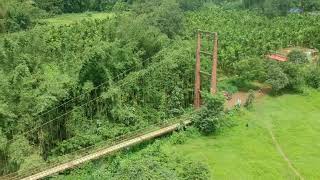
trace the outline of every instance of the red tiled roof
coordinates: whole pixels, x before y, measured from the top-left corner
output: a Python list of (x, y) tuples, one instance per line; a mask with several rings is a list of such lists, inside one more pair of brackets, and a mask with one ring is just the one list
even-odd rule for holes
[(267, 58), (274, 60), (282, 62), (284, 62), (288, 61), (288, 58), (285, 56), (278, 54), (271, 54), (266, 56), (269, 57)]

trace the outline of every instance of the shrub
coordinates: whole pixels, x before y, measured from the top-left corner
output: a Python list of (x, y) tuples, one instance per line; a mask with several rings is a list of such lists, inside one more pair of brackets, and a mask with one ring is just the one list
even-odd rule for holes
[(34, 0), (34, 1), (38, 7), (49, 12), (56, 14), (61, 14), (63, 11), (64, 1), (62, 0)]
[(138, 14), (144, 14), (145, 19), (143, 20), (153, 26), (157, 27), (162, 33), (166, 34), (169, 38), (173, 38), (173, 37), (182, 33), (184, 25), (183, 22), (184, 19), (183, 12), (180, 8), (178, 3), (174, 0), (141, 0), (141, 2), (137, 2), (133, 4), (133, 11)]
[(113, 7), (112, 10), (116, 12), (119, 12), (124, 11), (128, 9), (127, 3), (119, 1), (117, 1)]
[(186, 133), (184, 132), (174, 132), (172, 136), (170, 138), (170, 142), (175, 145), (180, 144), (184, 144), (186, 142), (187, 138)]
[(255, 98), (255, 93), (252, 89), (251, 91), (250, 89), (248, 97), (244, 105), (246, 108), (252, 108)]
[(202, 163), (198, 162), (188, 162), (184, 167), (183, 169), (182, 178), (186, 180), (209, 180), (210, 178), (209, 171), (206, 165)]
[(217, 131), (222, 125), (221, 118), (223, 114), (225, 98), (224, 96), (219, 94), (220, 95), (212, 96), (211, 94), (203, 93), (204, 100), (205, 104), (201, 109), (197, 115), (193, 120), (195, 127), (197, 127), (200, 132), (205, 135), (209, 135)]
[(265, 61), (258, 57), (251, 57), (249, 58), (243, 59), (233, 64), (233, 67), (235, 71), (235, 73), (238, 77), (238, 81), (245, 82), (256, 80), (262, 80), (265, 78), (266, 74)]
[(157, 8), (156, 9), (153, 15), (154, 19), (152, 24), (156, 26), (157, 27), (170, 38), (172, 38), (176, 35), (180, 34), (182, 32), (183, 28), (183, 14), (179, 7), (179, 3), (178, 5), (175, 1), (169, 0), (164, 0), (162, 4)]
[(270, 84), (272, 86), (272, 90), (274, 93), (278, 93), (282, 90), (289, 84), (289, 80), (287, 76), (283, 71), (277, 64), (272, 64), (274, 65), (269, 66), (268, 71), (267, 78), (266, 82)]
[(290, 63), (285, 63), (281, 64), (281, 67), (283, 71), (286, 75), (289, 81), (290, 82), (286, 85), (286, 89), (290, 91), (299, 92), (299, 93), (303, 92), (303, 89), (305, 85), (305, 73), (304, 73), (302, 65), (298, 64), (291, 63), (289, 62)]
[(4, 3), (0, 2), (0, 25), (1, 27), (0, 32), (13, 32), (21, 30), (25, 30), (32, 26), (35, 19), (45, 15), (44, 11), (43, 11), (36, 7), (29, 1), (22, 1), (22, 2), (14, 0), (9, 1)]
[(316, 67), (311, 69), (310, 70), (307, 74), (306, 79), (308, 85), (314, 88), (319, 89), (320, 87), (320, 67)]
[[(197, 127), (201, 133), (205, 135), (209, 135), (217, 131), (221, 126), (220, 119), (218, 117), (214, 116), (209, 116), (211, 117), (204, 117), (198, 118), (195, 124), (196, 128)], [(206, 112), (207, 110), (208, 109), (203, 109), (203, 112)], [(205, 114), (204, 116), (206, 116)]]
[(204, 3), (200, 0), (178, 0), (178, 2), (180, 6), (181, 9), (185, 11), (193, 11), (199, 9), (203, 4)]
[(300, 64), (296, 64), (292, 62), (287, 62), (283, 63), (273, 63), (269, 65), (268, 70), (267, 78), (266, 82), (272, 85), (273, 92), (275, 93), (279, 93), (279, 92), (284, 90), (302, 93), (305, 86), (306, 85), (305, 80), (306, 72), (305, 74), (304, 66)]
[(308, 60), (307, 55), (303, 52), (299, 50), (294, 50), (288, 54), (288, 58), (289, 62), (295, 63), (298, 64), (304, 64), (308, 62)]
[(222, 81), (218, 83), (218, 87), (219, 91), (225, 91), (231, 94), (238, 92), (238, 87), (234, 85), (233, 80), (232, 82), (232, 78), (231, 80), (223, 81)]

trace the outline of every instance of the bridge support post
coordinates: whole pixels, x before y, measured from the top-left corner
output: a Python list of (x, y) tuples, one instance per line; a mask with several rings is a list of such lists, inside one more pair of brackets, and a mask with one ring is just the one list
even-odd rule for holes
[(201, 105), (201, 91), (200, 93), (201, 87), (201, 80), (200, 76), (201, 66), (200, 54), (201, 48), (201, 32), (198, 32), (198, 38), (196, 54), (196, 60), (195, 77), (195, 81), (194, 98), (194, 105), (195, 109), (199, 109)]
[(214, 39), (213, 54), (213, 58), (212, 69), (211, 86), (210, 91), (212, 95), (216, 94), (217, 92), (217, 73), (218, 57), (218, 33), (214, 33)]

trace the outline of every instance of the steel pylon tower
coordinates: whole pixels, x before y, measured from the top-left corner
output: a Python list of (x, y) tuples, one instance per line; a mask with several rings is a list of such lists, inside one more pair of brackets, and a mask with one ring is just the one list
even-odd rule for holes
[[(201, 106), (201, 58), (201, 54), (207, 55), (211, 57), (212, 57), (212, 63), (211, 82), (210, 93), (213, 95), (217, 93), (217, 75), (218, 55), (218, 33), (216, 32), (209, 32), (198, 30), (198, 37), (197, 44), (196, 57), (195, 78), (194, 100), (194, 107), (198, 110)], [(210, 37), (213, 36), (212, 42), (213, 44), (212, 52), (205, 51), (201, 51), (202, 45), (202, 37), (204, 34), (207, 38), (208, 42), (211, 40)]]

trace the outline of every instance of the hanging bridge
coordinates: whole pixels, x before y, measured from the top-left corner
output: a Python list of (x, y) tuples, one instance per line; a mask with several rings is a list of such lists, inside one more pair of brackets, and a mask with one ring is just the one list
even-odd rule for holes
[[(13, 168), (10, 160), (6, 159), (1, 163), (0, 170), (0, 179), (9, 180), (21, 179), (30, 180), (41, 179), (78, 166), (82, 164), (116, 152), (121, 150), (175, 131), (181, 126), (187, 125), (191, 123), (191, 117), (195, 110), (190, 110), (174, 117), (165, 119), (154, 119), (151, 117), (146, 117), (147, 124), (137, 126), (128, 125), (128, 132), (117, 135), (110, 138), (105, 138), (97, 142), (90, 143), (83, 146), (75, 147), (71, 150), (65, 150), (55, 151), (59, 144), (65, 142), (67, 143), (74, 138), (82, 138), (82, 132), (67, 132), (68, 125), (72, 124), (71, 129), (75, 126), (81, 126), (81, 130), (86, 128), (90, 122), (94, 122), (98, 119), (108, 119), (111, 115), (114, 107), (110, 104), (118, 99), (126, 99), (130, 106), (138, 105), (142, 110), (145, 105), (155, 104), (159, 105), (160, 101), (154, 102), (152, 100), (154, 95), (147, 90), (149, 89), (131, 92), (126, 92), (125, 87), (135, 84), (143, 84), (149, 80), (145, 78), (158, 79), (151, 74), (157, 69), (162, 66), (170, 66), (171, 62), (160, 61), (138, 71), (131, 68), (115, 77), (112, 86), (106, 82), (99, 85), (90, 90), (79, 95), (75, 95), (70, 99), (52, 109), (34, 116), (33, 120), (25, 132), (10, 132), (13, 137), (5, 144), (18, 144), (25, 141), (35, 149), (41, 149), (33, 153), (42, 158), (42, 162), (31, 163), (33, 166), (21, 168), (17, 167)], [(183, 95), (183, 108), (188, 109), (193, 99), (196, 110), (200, 107), (201, 103), (200, 68), (200, 54), (210, 55), (212, 59), (211, 89), (211, 93), (216, 93), (216, 76), (218, 45), (218, 40), (217, 33), (205, 32), (199, 32), (196, 59), (196, 79), (194, 88), (191, 80), (184, 81), (182, 88), (186, 91)], [(201, 51), (201, 39), (208, 39), (208, 48), (213, 48), (211, 52)], [(168, 82), (172, 81), (171, 77), (164, 75)], [(167, 91), (172, 91), (172, 87), (168, 84)], [(212, 47), (209, 44), (212, 38)], [(99, 132), (91, 132), (91, 134), (95, 134)], [(87, 120), (82, 122), (83, 117)], [(179, 83), (174, 81), (173, 85)], [(191, 79), (195, 77), (191, 75)]]
[(177, 122), (171, 125), (167, 124), (158, 125), (154, 127), (151, 132), (151, 129), (143, 129), (143, 133), (140, 129), (139, 133), (131, 134), (131, 137), (122, 137), (115, 140), (112, 144), (108, 144), (103, 147), (98, 148), (93, 151), (87, 151), (86, 153), (82, 153), (82, 157), (77, 158), (68, 162), (59, 164), (54, 164), (50, 166), (42, 168), (39, 168), (25, 172), (21, 173), (17, 173), (2, 177), (4, 179), (13, 179), (34, 180), (44, 178), (51, 175), (70, 169), (74, 168), (84, 163), (100, 158), (104, 156), (109, 155), (118, 151), (138, 144), (155, 138), (172, 132), (178, 129), (179, 127), (187, 125), (192, 122), (189, 120), (185, 120), (182, 122)]
[[(29, 144), (36, 145), (44, 151), (52, 152), (59, 142), (67, 141), (73, 137), (67, 138), (63, 128), (68, 120), (75, 124), (79, 124), (76, 114), (82, 111), (83, 115), (87, 118), (89, 122), (102, 117), (107, 118), (107, 114), (114, 108), (109, 106), (108, 98), (112, 97), (114, 89), (121, 89), (133, 81), (130, 74), (132, 74), (136, 77), (137, 72), (132, 72), (120, 80), (111, 88), (107, 88), (102, 84), (89, 91), (82, 94), (54, 108), (39, 115), (35, 119), (36, 122), (44, 122), (39, 126), (31, 127), (31, 129), (18, 135), (13, 137), (7, 144), (19, 143), (21, 138), (26, 138)], [(5, 173), (0, 179), (8, 180), (23, 179), (39, 179), (50, 176), (69, 169), (74, 168), (86, 162), (97, 159), (106, 155), (109, 155), (122, 149), (130, 147), (174, 131), (181, 125), (186, 125), (190, 123), (189, 118), (190, 113), (185, 113), (184, 115), (165, 120), (147, 120), (151, 122), (135, 130), (133, 126), (130, 131), (121, 135), (98, 142), (90, 146), (80, 147), (79, 150), (75, 150), (66, 153), (53, 159), (48, 159), (41, 163), (37, 164), (33, 167), (28, 167), (21, 170)], [(152, 71), (164, 63), (160, 63), (146, 71), (143, 69), (143, 73), (137, 74), (142, 77), (147, 77)], [(149, 101), (146, 96), (141, 96), (140, 105), (142, 108)], [(0, 169), (10, 168), (10, 163), (6, 161), (6, 164), (1, 165)], [(44, 157), (50, 155), (43, 153), (39, 156)], [(101, 93), (101, 89), (105, 89), (106, 93)], [(73, 136), (82, 137), (79, 134)]]

